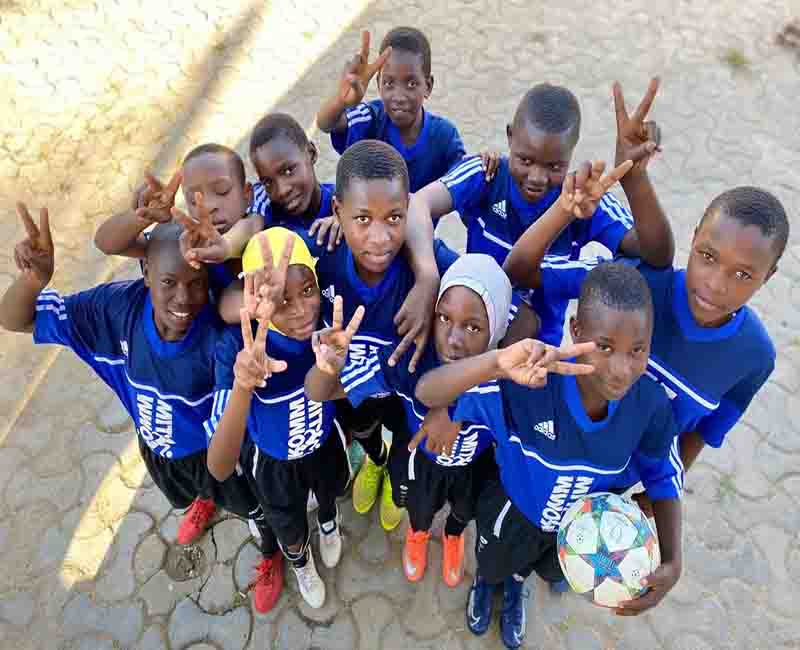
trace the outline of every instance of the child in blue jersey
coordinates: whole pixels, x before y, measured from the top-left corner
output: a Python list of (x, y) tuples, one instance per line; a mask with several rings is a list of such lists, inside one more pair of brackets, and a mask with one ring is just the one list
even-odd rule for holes
[[(563, 579), (556, 555), (556, 534), (562, 515), (578, 496), (611, 488), (630, 465), (636, 466), (653, 501), (663, 564), (643, 582), (650, 590), (638, 599), (621, 604), (618, 614), (636, 614), (657, 604), (678, 580), (681, 570), (681, 519), (679, 475), (669, 456), (676, 429), (671, 407), (663, 391), (645, 373), (653, 324), (653, 310), (648, 285), (633, 266), (611, 263), (600, 266), (587, 275), (570, 329), (575, 344), (559, 351), (534, 340), (523, 341), (507, 348), (439, 367), (425, 375), (417, 385), (417, 397), (431, 408), (455, 404), (454, 419), (486, 424), (496, 439), (500, 482), (487, 487), (480, 497), (477, 509), (477, 574), (471, 590), (467, 610), (468, 625), (475, 635), (484, 633), (490, 624), (493, 584), (504, 582), (504, 600), (500, 626), (505, 647), (519, 648), (526, 629), (524, 579), (534, 571), (551, 584)], [(576, 355), (576, 366), (560, 360)]]
[(15, 248), (15, 259), (21, 274), (6, 291), (0, 303), (0, 325), (7, 330), (33, 332), (35, 343), (53, 343), (69, 347), (99, 375), (118, 397), (135, 424), (140, 452), (152, 479), (175, 508), (189, 508), (179, 527), (177, 542), (185, 545), (203, 533), (218, 504), (241, 516), (256, 520), (265, 556), (277, 553), (277, 544), (269, 528), (260, 524), (260, 507), (243, 476), (235, 475), (220, 483), (211, 477), (206, 467), (207, 438), (201, 425), (212, 413), (214, 378), (214, 352), (223, 326), (208, 302), (208, 278), (205, 269), (194, 270), (186, 264), (179, 252), (179, 224), (159, 224), (152, 233), (145, 248), (144, 279), (103, 284), (89, 290), (63, 297), (52, 289), (45, 289), (53, 274), (54, 252), (46, 209), (37, 228), (22, 203), (17, 207), (29, 236)]
[[(672, 459), (681, 470), (689, 468), (705, 445), (719, 447), (774, 369), (775, 349), (758, 316), (746, 304), (754, 294), (773, 275), (788, 240), (789, 224), (785, 209), (771, 193), (752, 187), (740, 187), (724, 192), (712, 201), (695, 230), (687, 269), (657, 269), (643, 263), (638, 267), (651, 289), (656, 318), (647, 373), (662, 384), (672, 402), (679, 433), (672, 450)], [(576, 298), (584, 278), (600, 260), (570, 260), (544, 255), (551, 242), (573, 217), (556, 204), (514, 244), (505, 268), (514, 282), (525, 287), (542, 287), (546, 297)], [(652, 187), (634, 210), (660, 210)], [(621, 487), (630, 487), (641, 480), (633, 469), (620, 480)], [(651, 509), (645, 494), (636, 498), (647, 512)], [(635, 168), (625, 176), (641, 172)]]
[[(335, 95), (323, 104), (317, 116), (319, 129), (330, 134), (333, 147), (341, 154), (352, 144), (365, 139), (377, 139), (391, 144), (402, 156), (408, 167), (410, 191), (414, 192), (442, 176), (466, 154), (457, 129), (449, 120), (426, 111), (423, 105), (433, 90), (434, 79), (431, 73), (431, 46), (422, 31), (409, 27), (397, 27), (386, 34), (380, 48), (381, 54), (375, 62), (368, 63), (370, 32), (363, 32), (361, 50), (346, 66)], [(364, 104), (363, 99), (370, 81), (376, 74), (380, 99)]]
[(198, 262), (219, 263), (239, 257), (252, 236), (267, 227), (281, 226), (302, 234), (316, 235), (316, 241), (307, 238), (312, 254), (319, 255), (327, 237), (329, 251), (340, 242), (342, 236), (332, 210), (333, 184), (319, 184), (314, 168), (318, 157), (317, 149), (298, 122), (289, 115), (282, 113), (270, 113), (261, 118), (252, 131), (249, 147), (249, 155), (260, 181), (254, 185), (250, 218), (242, 220), (226, 232), (194, 228), (196, 238), (185, 252), (186, 259), (193, 264)]
[[(320, 293), (312, 257), (301, 237), (284, 228), (274, 227), (256, 236), (245, 251), (243, 266), (247, 285), (241, 325), (229, 326), (217, 347), (215, 409), (206, 427), (213, 432), (207, 462), (212, 475), (222, 481), (240, 464), (282, 549), (294, 569), (302, 596), (312, 608), (323, 607), (326, 588), (315, 568), (305, 510), (309, 492), (313, 491), (320, 506), (317, 514), (322, 562), (331, 569), (338, 564), (343, 543), (339, 531), (336, 498), (343, 494), (351, 478), (343, 433), (334, 419), (335, 405), (316, 402), (304, 395), (303, 384), (306, 373), (315, 362), (310, 337), (317, 327), (320, 311)], [(273, 602), (277, 600), (283, 583), (280, 575), (275, 576)], [(259, 317), (258, 332), (253, 340), (251, 317)], [(251, 276), (257, 270), (263, 279)]]
[[(433, 344), (426, 349), (415, 373), (410, 373), (404, 363), (393, 366), (388, 365), (389, 350), (383, 348), (368, 356), (345, 359), (351, 343), (340, 325), (318, 335), (315, 347), (317, 362), (306, 378), (306, 392), (321, 401), (346, 397), (356, 407), (367, 399), (392, 393), (403, 399), (408, 427), (415, 436), (408, 448), (411, 453), (392, 453), (390, 472), (395, 500), (408, 510), (410, 521), (403, 552), (403, 569), (409, 581), (416, 582), (423, 578), (427, 559), (427, 547), (434, 515), (449, 501), (451, 508), (443, 533), (443, 579), (448, 586), (455, 588), (463, 579), (464, 529), (473, 517), (476, 498), (484, 483), (496, 474), (487, 426), (468, 423), (453, 425), (444, 409), (429, 410), (414, 397), (418, 376), (438, 365), (482, 353), (497, 346), (507, 330), (513, 290), (507, 277), (491, 256), (470, 254), (457, 259), (443, 275), (437, 302)], [(447, 453), (434, 453), (426, 448), (426, 430), (450, 429), (455, 434)]]
[[(441, 179), (420, 190), (412, 198), (412, 212), (419, 211), (424, 218), (437, 219), (456, 209), (467, 229), (467, 252), (479, 252), (491, 255), (502, 265), (513, 244), (558, 198), (579, 137), (581, 116), (577, 99), (567, 88), (540, 83), (525, 94), (507, 130), (509, 157), (502, 160), (494, 179), (488, 182), (478, 157), (466, 159)], [(642, 257), (655, 266), (664, 266), (671, 263), (674, 252), (669, 227), (655, 215), (636, 213), (636, 224), (628, 210), (609, 193), (598, 202), (593, 220), (573, 223), (561, 233), (552, 246), (551, 253), (577, 259), (581, 248), (591, 241), (597, 241), (612, 251)], [(630, 126), (631, 136), (618, 124), (617, 165), (628, 159), (635, 161), (653, 154), (658, 144), (658, 129), (645, 119), (659, 84), (653, 80)], [(531, 304), (542, 320), (541, 340), (558, 345), (562, 337), (567, 301), (544, 300), (540, 292), (534, 292)]]
[[(182, 250), (192, 246), (192, 227), (201, 227), (206, 231), (225, 234), (241, 222), (250, 222), (251, 218), (243, 218), (251, 211), (248, 207), (252, 198), (252, 187), (246, 179), (244, 164), (237, 152), (222, 145), (210, 143), (198, 146), (187, 154), (180, 169), (166, 187), (150, 175), (146, 175), (147, 183), (136, 191), (131, 209), (110, 218), (99, 227), (95, 235), (95, 244), (103, 253), (144, 258), (147, 239), (146, 231), (155, 224), (170, 222), (175, 215), (174, 203), (178, 188), (182, 188), (190, 217), (179, 213), (186, 228), (182, 240)], [(208, 269), (210, 286), (215, 297), (235, 278), (239, 271), (237, 261), (227, 263), (223, 260), (211, 260)], [(189, 261), (194, 267), (200, 266), (193, 260)]]

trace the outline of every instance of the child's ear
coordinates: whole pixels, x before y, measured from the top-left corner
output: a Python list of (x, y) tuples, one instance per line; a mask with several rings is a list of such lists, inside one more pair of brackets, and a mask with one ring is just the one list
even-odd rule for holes
[(434, 86), (434, 79), (433, 75), (429, 75), (426, 80), (427, 86), (427, 90), (425, 94), (425, 99), (427, 99), (431, 96)]
[(253, 189), (252, 184), (246, 180), (244, 188), (244, 197), (246, 201), (246, 206), (245, 210), (252, 204), (253, 194)]
[(777, 271), (778, 269), (777, 263), (776, 263), (769, 272), (766, 277), (763, 283), (764, 284), (766, 284), (773, 276)]
[(578, 342), (580, 335), (580, 327), (577, 319), (574, 315), (570, 317), (569, 325), (570, 333), (574, 342)]
[(147, 258), (143, 258), (141, 262), (142, 269), (142, 273), (145, 287), (149, 288), (150, 286), (149, 273), (148, 262)]
[(507, 124), (506, 128), (506, 132), (508, 144), (508, 145), (510, 149), (511, 144), (513, 129), (512, 131), (512, 126), (511, 124)]
[(309, 141), (308, 146), (308, 152), (312, 167), (314, 165), (315, 165), (318, 159), (318, 150), (315, 144)]
[(340, 213), (341, 209), (341, 204), (337, 196), (335, 194), (332, 198), (332, 207), (333, 213), (339, 221), (341, 225), (341, 217)]

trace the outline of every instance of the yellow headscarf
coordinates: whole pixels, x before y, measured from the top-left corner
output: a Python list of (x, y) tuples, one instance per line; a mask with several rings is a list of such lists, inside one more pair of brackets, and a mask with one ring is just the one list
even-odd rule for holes
[[(253, 236), (248, 243), (242, 256), (242, 264), (243, 274), (252, 273), (262, 268), (264, 264), (258, 239), (263, 238), (271, 250), (273, 266), (278, 266), (286, 241), (290, 238), (294, 239), (294, 244), (289, 264), (299, 264), (309, 268), (318, 282), (315, 266), (317, 261), (311, 254), (303, 238), (290, 230), (275, 226), (267, 229)], [(269, 328), (279, 333), (284, 334), (270, 322)]]

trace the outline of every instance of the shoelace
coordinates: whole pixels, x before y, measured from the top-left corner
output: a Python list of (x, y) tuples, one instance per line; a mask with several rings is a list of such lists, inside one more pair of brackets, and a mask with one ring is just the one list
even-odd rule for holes
[(241, 594), (245, 595), (258, 585), (260, 583), (272, 582), (274, 576), (274, 562), (267, 563), (263, 561), (255, 567), (257, 576), (250, 582), (249, 582), (246, 588)]
[(298, 579), (302, 584), (302, 588), (304, 591), (308, 591), (312, 585), (315, 576), (311, 574), (310, 567), (310, 562), (303, 567), (297, 570), (296, 573)]
[(196, 501), (191, 513), (191, 520), (192, 524), (197, 525), (205, 519), (207, 519), (211, 510), (211, 505), (205, 501)]

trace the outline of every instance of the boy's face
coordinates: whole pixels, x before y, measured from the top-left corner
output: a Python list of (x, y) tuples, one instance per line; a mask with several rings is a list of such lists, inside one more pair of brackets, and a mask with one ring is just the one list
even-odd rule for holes
[(184, 164), (182, 187), (190, 215), (198, 220), (198, 213), (194, 198), (197, 192), (202, 193), (205, 205), (209, 212), (212, 223), (221, 234), (225, 233), (245, 214), (251, 199), (251, 185), (239, 178), (230, 155), (217, 153), (205, 153), (191, 159)]
[(379, 73), (378, 86), (379, 93), (389, 118), (398, 129), (406, 129), (413, 126), (421, 112), (423, 101), (430, 96), (433, 86), (433, 77), (425, 75), (422, 65), (423, 58), (421, 54), (400, 50), (393, 50), (391, 54)]
[(686, 274), (686, 285), (690, 309), (696, 322), (702, 326), (715, 327), (727, 321), (731, 314), (745, 305), (759, 288), (769, 279), (776, 269), (776, 257), (772, 240), (764, 236), (756, 226), (744, 226), (721, 211), (717, 211), (706, 216), (696, 230), (693, 239)]
[(290, 215), (299, 217), (305, 214), (309, 208), (318, 185), (314, 170), (317, 154), (315, 146), (310, 143), (304, 151), (286, 137), (279, 137), (268, 142), (257, 149), (251, 158), (260, 180), (263, 184), (271, 202), (278, 206)]
[(154, 250), (148, 253), (143, 269), (145, 285), (149, 288), (154, 320), (161, 338), (167, 341), (180, 340), (185, 336), (195, 318), (205, 306), (208, 300), (208, 278), (206, 268), (194, 269), (186, 263), (176, 241), (174, 247), (166, 243), (158, 244)]
[(568, 171), (575, 144), (573, 135), (569, 132), (558, 134), (549, 134), (523, 121), (515, 126), (507, 125), (507, 133), (509, 148), (509, 167), (510, 173), (525, 200), (532, 203), (542, 198), (549, 190), (562, 184)]
[(368, 180), (353, 178), (343, 198), (334, 197), (334, 211), (338, 218), (347, 244), (351, 251), (359, 274), (367, 284), (373, 285), (378, 283), (404, 244), (409, 196), (400, 178)]
[(596, 351), (579, 357), (578, 362), (594, 365), (595, 371), (591, 374), (581, 377), (581, 383), (606, 400), (620, 400), (646, 370), (653, 325), (651, 313), (645, 309), (630, 311), (617, 310), (596, 302), (587, 313), (581, 312), (570, 320), (570, 330), (575, 343), (595, 341)]
[(316, 280), (311, 270), (306, 266), (298, 264), (288, 266), (284, 296), (284, 302), (278, 308), (271, 319), (273, 323), (285, 336), (298, 340), (308, 340), (316, 328), (320, 311), (320, 291)]
[(447, 363), (481, 354), (488, 348), (490, 337), (489, 321), (483, 300), (472, 290), (464, 286), (453, 286), (446, 290), (437, 304), (434, 325), (434, 341), (439, 360), (443, 363)]

